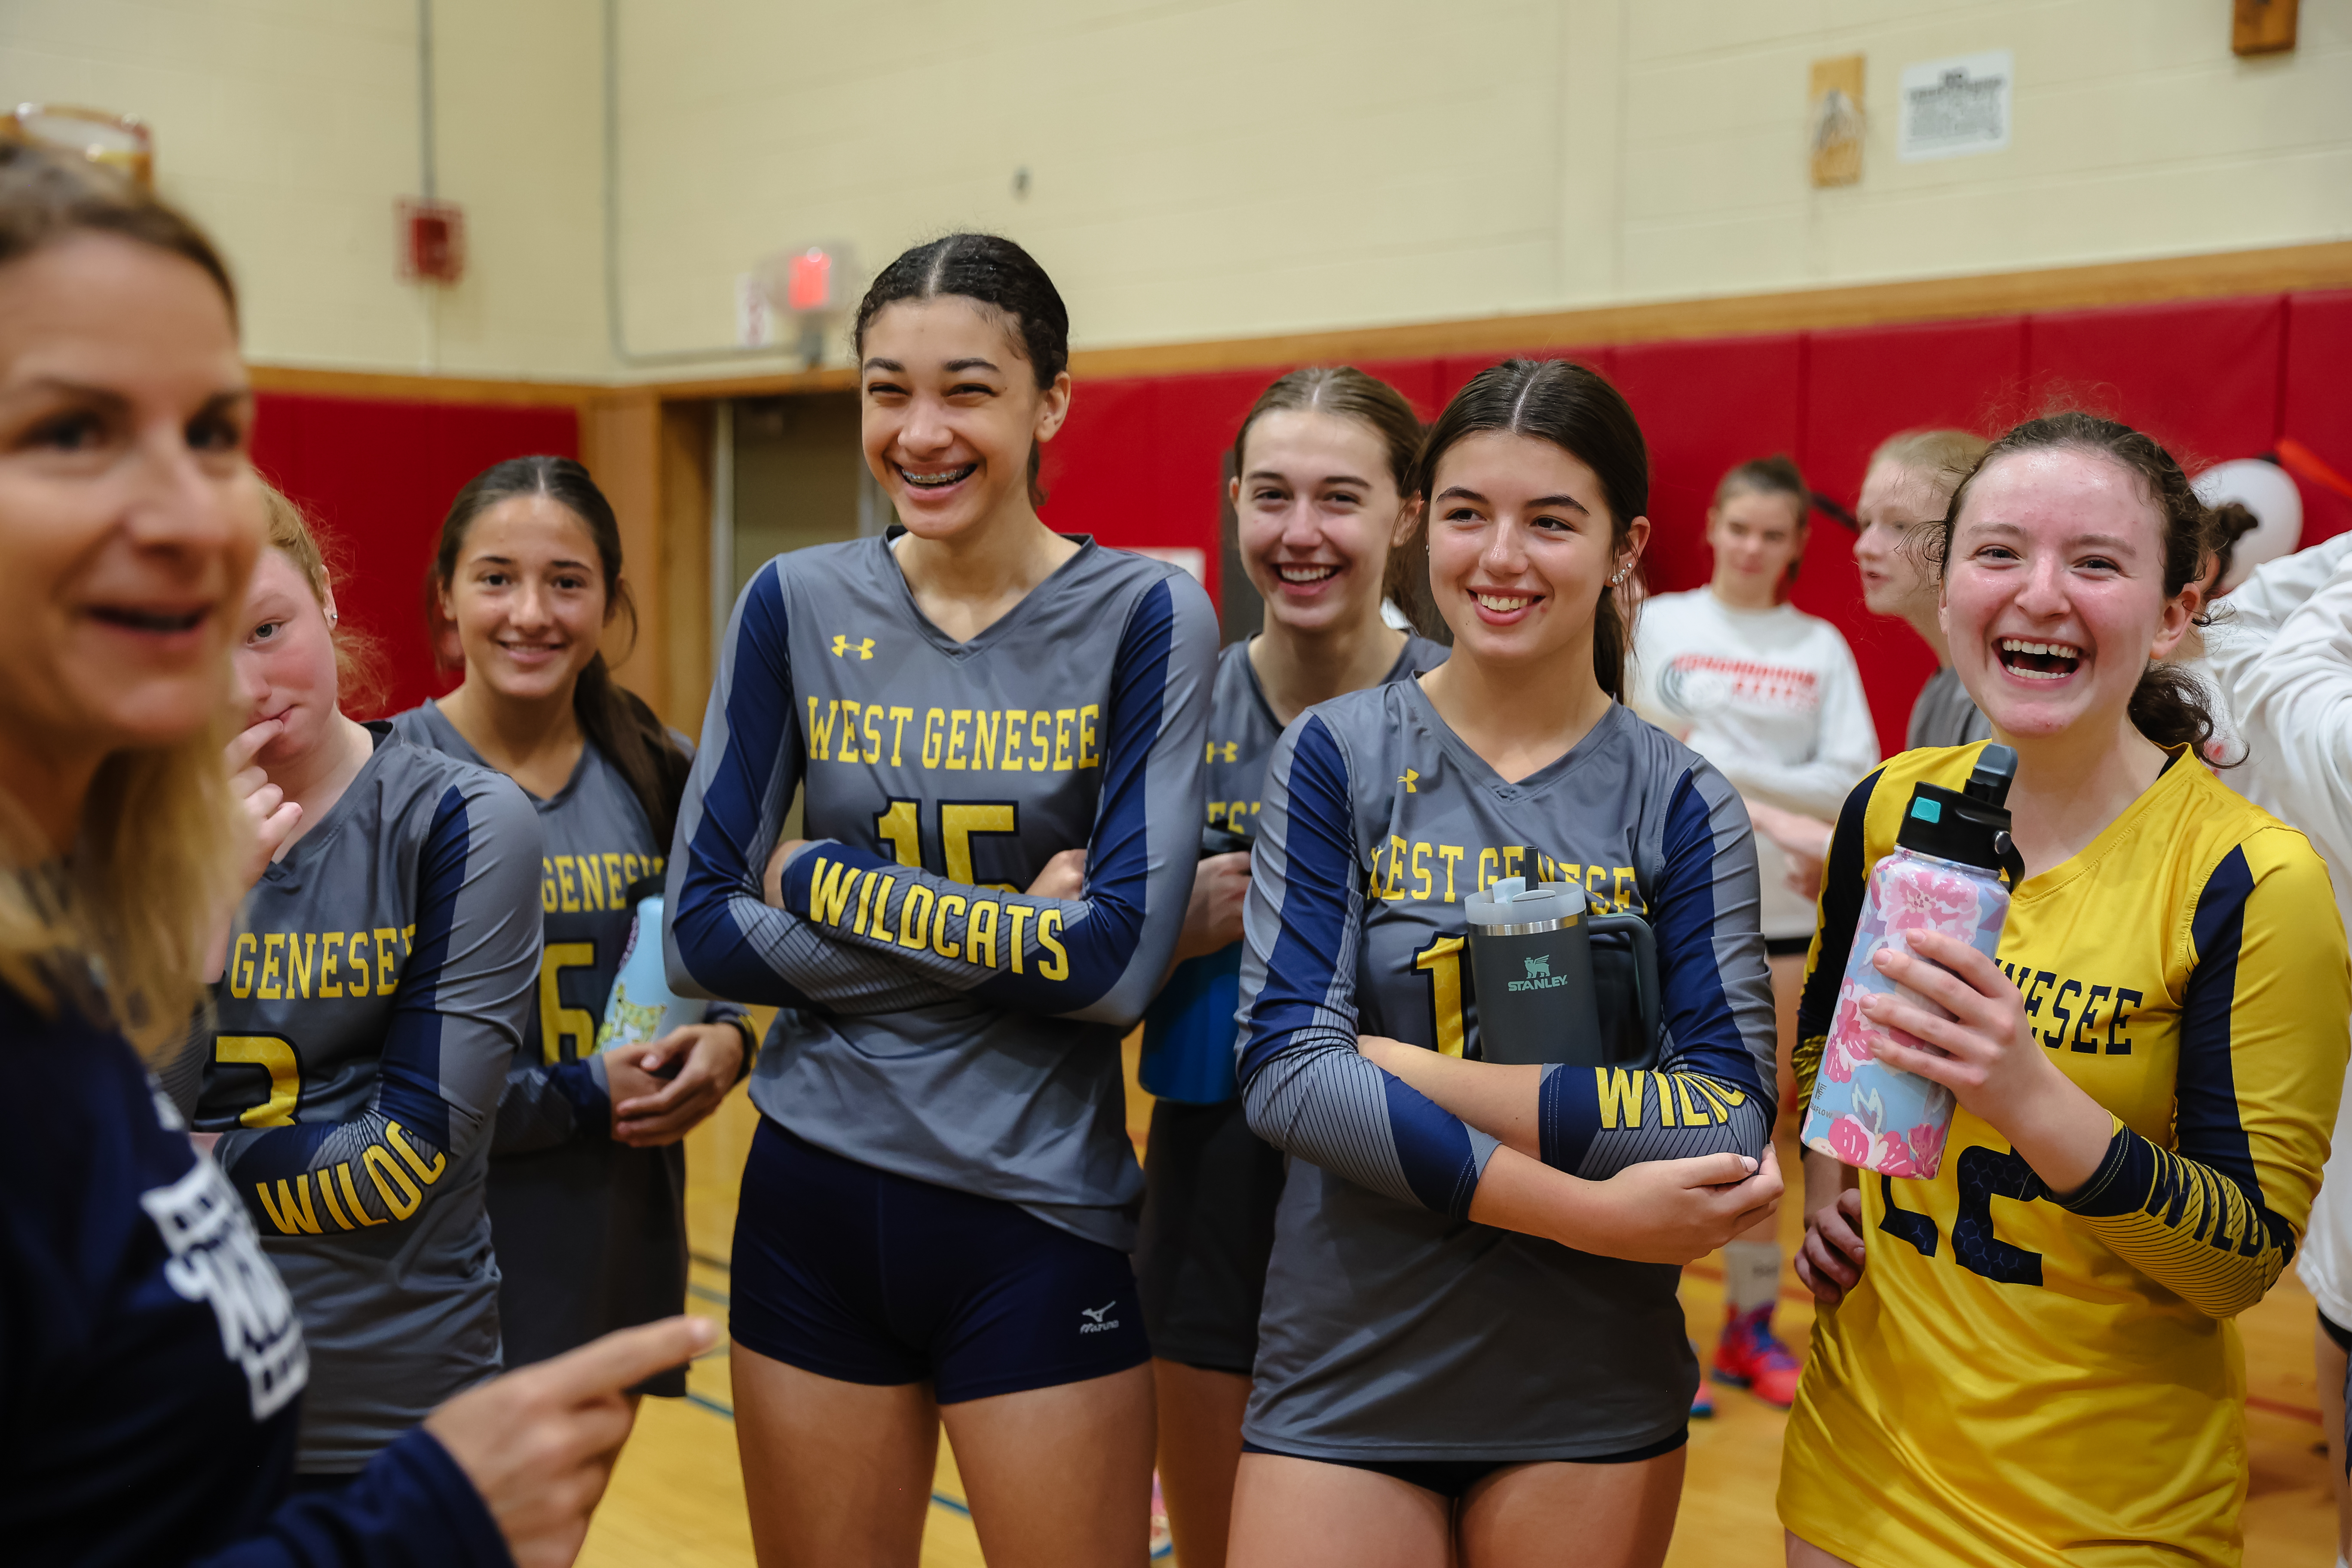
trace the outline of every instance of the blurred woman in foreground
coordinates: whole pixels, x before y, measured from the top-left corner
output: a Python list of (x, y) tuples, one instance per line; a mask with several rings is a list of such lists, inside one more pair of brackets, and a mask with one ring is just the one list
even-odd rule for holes
[(563, 1564), (575, 1554), (632, 1414), (620, 1390), (708, 1345), (708, 1330), (673, 1320), (463, 1395), (384, 1450), (350, 1487), (284, 1503), (307, 1357), (293, 1306), (217, 1166), (197, 1153), (131, 1043), (152, 1053), (183, 1040), (208, 934), (231, 908), (240, 870), (293, 826), (282, 807), (264, 816), (261, 845), (232, 799), (222, 763), (229, 640), (261, 540), (262, 500), (246, 453), (253, 402), (237, 351), (234, 293), (216, 252), (185, 219), (103, 172), (22, 147), (0, 146), (0, 805), (11, 874), (0, 877), (0, 1059), (23, 1108), (0, 1159), (0, 1507), (11, 1563)]

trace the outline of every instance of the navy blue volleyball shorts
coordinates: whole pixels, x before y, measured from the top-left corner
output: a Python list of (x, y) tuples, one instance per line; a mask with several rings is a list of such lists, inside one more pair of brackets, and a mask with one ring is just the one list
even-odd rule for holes
[(730, 1332), (737, 1342), (758, 1353), (835, 1380), (883, 1386), (928, 1382), (942, 1405), (1082, 1381), (1141, 1366), (1150, 1355), (1133, 1270), (1126, 1255), (1049, 1225), (1015, 1205), (882, 1171), (824, 1151), (762, 1116), (746, 1164), (731, 1258)]

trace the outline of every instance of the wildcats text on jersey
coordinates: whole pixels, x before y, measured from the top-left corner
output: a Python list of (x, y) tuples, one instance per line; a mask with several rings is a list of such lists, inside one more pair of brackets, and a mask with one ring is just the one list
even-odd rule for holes
[(811, 871), (809, 920), (818, 924), (961, 961), (978, 967), (1023, 974), (1034, 971), (1046, 980), (1067, 980), (1070, 973), (1067, 952), (1058, 939), (1065, 920), (1061, 908), (1051, 902), (938, 894), (918, 881), (899, 889), (899, 879), (887, 871), (862, 869), (818, 856)]
[[(412, 1135), (396, 1121), (386, 1121), (382, 1140), (365, 1143), (357, 1157), (288, 1179), (254, 1184), (261, 1207), (278, 1235), (323, 1235), (321, 1216), (339, 1231), (354, 1231), (411, 1218), (424, 1200), (424, 1190), (436, 1185), (448, 1168), (446, 1156), (434, 1150), (428, 1161), (411, 1145)], [(382, 1211), (373, 1213), (363, 1200), (363, 1191), (372, 1191), (381, 1202)], [(360, 1167), (361, 1181), (354, 1182), (353, 1165)], [(312, 1181), (316, 1183), (318, 1202), (312, 1202)]]

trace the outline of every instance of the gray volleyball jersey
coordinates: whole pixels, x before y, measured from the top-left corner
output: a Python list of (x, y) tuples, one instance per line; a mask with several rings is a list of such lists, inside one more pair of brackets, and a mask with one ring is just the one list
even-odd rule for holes
[[(687, 1279), (684, 1144), (641, 1150), (612, 1142), (610, 1093), (596, 1041), (635, 919), (629, 887), (664, 873), (667, 858), (639, 800), (618, 769), (591, 742), (564, 786), (548, 799), (529, 796), (544, 837), (536, 896), (544, 934), (533, 1010), (499, 1101), (488, 1194), (501, 1271), (500, 1321), (509, 1368), (545, 1360), (604, 1333), (682, 1310)], [(476, 765), (488, 765), (432, 700), (393, 720), (396, 734)], [(741, 1007), (713, 1002), (703, 1015), (711, 1023), (740, 1016)], [(654, 1393), (684, 1393), (681, 1373), (655, 1380)]]
[[(1158, 1097), (1190, 1103), (1227, 1103), (1237, 1096), (1233, 1058), (1241, 944), (1237, 942), (1223, 949), (1178, 963), (1145, 1013), (1139, 1076), (1144, 1088)], [(1209, 795), (1205, 826), (1211, 836), (1223, 831), (1245, 839), (1254, 832), (1268, 762), (1283, 728), (1266, 699), (1247, 651), (1252, 638), (1227, 645), (1219, 658), (1204, 753)], [(1442, 665), (1451, 651), (1441, 644), (1411, 634), (1383, 681), (1405, 679)]]
[(244, 1201), (301, 1312), (312, 1365), (297, 1468), (309, 1472), (354, 1471), (444, 1399), (499, 1368), (499, 1278), (483, 1197), (491, 1129), (509, 1059), (526, 1030), (539, 964), (540, 826), (520, 789), (502, 776), (404, 742), (375, 723), (376, 747), (341, 799), (252, 889), (237, 917), (224, 977), (213, 989), (216, 1015), (196, 1125), (221, 1133), (214, 1155)]
[(1991, 727), (1961, 682), (1954, 667), (1945, 664), (1923, 686), (1907, 721), (1906, 749), (1960, 746), (1991, 739)]
[[(1220, 655), (1214, 684), (1205, 756), (1208, 777), (1207, 826), (1247, 837), (1254, 834), (1269, 759), (1284, 728), (1269, 704), (1247, 652), (1252, 638), (1244, 638), (1226, 647)], [(1404, 647), (1381, 681), (1393, 682), (1432, 670), (1444, 662), (1452, 651), (1445, 646), (1408, 632)]]
[(1252, 1130), (1295, 1156), (1278, 1219), (1244, 1436), (1269, 1448), (1330, 1459), (1564, 1458), (1620, 1453), (1668, 1438), (1684, 1426), (1696, 1377), (1670, 1267), (1602, 1258), (1465, 1217), (1494, 1142), (1357, 1054), (1361, 1033), (1455, 1054), (1475, 1053), (1478, 1025), (1461, 900), (1504, 876), (1579, 880), (1599, 909), (1644, 913), (1655, 931), (1663, 991), (1660, 1071), (1548, 1068), (1539, 1092), (1542, 1158), (1557, 1168), (1598, 1180), (1633, 1163), (1731, 1150), (1758, 1156), (1772, 1122), (1774, 1030), (1750, 828), (1736, 791), (1696, 753), (1616, 706), (1566, 755), (1516, 784), (1506, 783), (1440, 720), (1417, 681), (1403, 681), (1319, 704), (1285, 732), (1269, 769), (1245, 918), (1240, 1074)]
[[(958, 644), (923, 616), (883, 538), (784, 554), (761, 569), (738, 600), (671, 856), (666, 955), (681, 992), (780, 1006), (750, 1090), (761, 1111), (816, 1145), (875, 1167), (1019, 1204), (1050, 1223), (1126, 1250), (1141, 1174), (1126, 1135), (1118, 1042), (1158, 985), (1183, 921), (1204, 813), (1201, 765), (1216, 648), (1215, 617), (1201, 588), (1178, 568), (1081, 540), (1078, 552), (980, 636)], [(782, 910), (762, 902), (760, 878), (797, 788), (811, 844), (784, 868)], [(1056, 851), (1089, 849), (1083, 896), (1065, 901), (1021, 894)]]

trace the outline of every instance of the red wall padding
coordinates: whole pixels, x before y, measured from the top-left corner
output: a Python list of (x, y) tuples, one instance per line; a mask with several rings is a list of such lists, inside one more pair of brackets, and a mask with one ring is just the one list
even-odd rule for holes
[[(1720, 475), (1736, 462), (1781, 450), (1794, 456), (1815, 488), (1852, 506), (1869, 451), (1896, 430), (1947, 423), (1991, 433), (2062, 398), (2157, 433), (2192, 469), (2230, 458), (2262, 456), (2283, 436), (2294, 437), (2344, 473), (2352, 464), (2352, 291), (2232, 299), (1775, 335), (1540, 352), (1590, 364), (1620, 385), (1641, 420), (1653, 454), (1651, 584), (1663, 592), (1698, 585), (1709, 575), (1703, 515)], [(1195, 546), (1217, 572), (1218, 466), (1244, 412), (1277, 369), (1080, 383), (1069, 422), (1048, 453), (1049, 519), (1065, 530), (1094, 532), (1111, 543)], [(1910, 705), (1934, 660), (1908, 629), (1864, 610), (1846, 531), (1817, 518), (1792, 602), (1837, 624), (1855, 649), (1885, 752), (1899, 750)], [(1366, 363), (1428, 415), (1496, 355)], [(2352, 503), (2305, 483), (2305, 544), (2352, 528)]]
[(252, 449), (258, 470), (305, 508), (321, 531), (336, 573), (336, 598), (342, 617), (377, 641), (382, 695), (373, 712), (352, 707), (355, 718), (395, 712), (454, 687), (456, 678), (436, 676), (421, 620), (421, 594), (441, 520), (457, 490), (484, 468), (508, 458), (537, 454), (578, 457), (578, 423), (573, 408), (397, 402), (264, 393), (260, 398)]
[[(2190, 466), (2266, 452), (2282, 435), (2294, 437), (2343, 473), (2352, 466), (2352, 289), (1752, 337), (1540, 351), (1589, 364), (1617, 382), (1642, 421), (1653, 454), (1651, 584), (1663, 592), (1698, 585), (1708, 575), (1703, 514), (1722, 471), (1744, 458), (1789, 451), (1817, 489), (1852, 505), (1871, 448), (1897, 429), (1948, 423), (1993, 432), (2056, 397), (2069, 397), (2159, 434)], [(387, 712), (447, 687), (433, 676), (419, 617), (419, 595), (437, 524), (456, 489), (490, 462), (531, 452), (578, 454), (577, 419), (572, 408), (434, 405), (266, 394), (255, 441), (260, 468), (313, 511), (343, 559), (338, 595), (346, 617), (381, 640)], [(1049, 521), (1118, 544), (1200, 548), (1217, 592), (1222, 458), (1246, 408), (1277, 370), (1082, 381), (1067, 425), (1045, 455)], [(1885, 751), (1899, 749), (1910, 703), (1933, 661), (1909, 630), (1863, 610), (1846, 531), (1818, 518), (1792, 601), (1838, 626), (1855, 649)], [(1430, 416), (1496, 353), (1366, 363)], [(2352, 529), (2352, 502), (2305, 483), (2306, 544)]]
[[(2339, 475), (2352, 477), (2352, 289), (2288, 297), (2284, 371), (2282, 377), (2283, 434), (2302, 442)], [(2305, 507), (2304, 541), (2307, 544), (2352, 530), (2352, 501), (2300, 479), (2297, 485)]]

